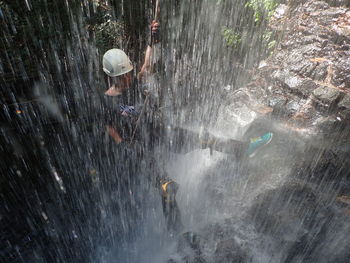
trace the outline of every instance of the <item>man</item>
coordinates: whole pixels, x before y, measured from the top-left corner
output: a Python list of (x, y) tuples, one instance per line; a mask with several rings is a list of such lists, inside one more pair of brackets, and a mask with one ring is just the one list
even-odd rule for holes
[(114, 83), (110, 87), (105, 93), (106, 95), (111, 96), (118, 96), (122, 95), (127, 90), (131, 88), (132, 82), (132, 74), (133, 66), (129, 58), (125, 53), (125, 52), (119, 49), (110, 49), (104, 54), (103, 59), (103, 70), (111, 79)]
[[(159, 126), (164, 126), (164, 124), (159, 124), (153, 123), (153, 127), (156, 127), (157, 132), (154, 139), (162, 140), (163, 135), (171, 139), (171, 143), (172, 151), (179, 152), (188, 152), (200, 148), (204, 149), (208, 148), (229, 154), (233, 154), (239, 159), (243, 158), (247, 155), (251, 157), (255, 155), (257, 150), (271, 141), (273, 134), (268, 132), (262, 136), (252, 139), (248, 143), (230, 139), (221, 139), (216, 137), (204, 130), (203, 132), (197, 133), (181, 128), (168, 126), (162, 131), (158, 131)], [(136, 116), (142, 118), (140, 115), (142, 108), (133, 106), (139, 100), (141, 95), (133, 97), (129, 94), (133, 91), (135, 95), (137, 91), (131, 89), (133, 85), (132, 71), (133, 67), (131, 62), (127, 55), (121, 49), (111, 49), (106, 52), (103, 57), (103, 69), (106, 74), (112, 78), (113, 83), (105, 93), (108, 96), (117, 97), (116, 100), (120, 101), (119, 108), (119, 112), (121, 116)], [(145, 63), (138, 75), (141, 79), (145, 76), (149, 67), (151, 51), (151, 47), (148, 46), (146, 54)], [(116, 143), (120, 143), (125, 140), (115, 128), (108, 126), (107, 130)], [(152, 96), (152, 94), (147, 94), (143, 96)], [(138, 91), (140, 93), (150, 91)], [(142, 105), (143, 109), (148, 105)]]
[[(152, 73), (152, 54), (153, 50), (151, 44), (147, 48), (143, 65), (137, 76), (139, 83), (134, 83), (132, 75), (133, 66), (128, 56), (121, 49), (112, 49), (107, 51), (103, 57), (103, 70), (110, 78), (112, 84), (105, 94), (114, 98), (125, 104), (119, 106), (119, 113), (121, 117), (131, 118), (132, 124), (132, 133), (128, 132), (129, 136), (121, 129), (108, 125), (106, 130), (117, 144), (130, 140), (129, 143), (133, 143), (136, 130), (141, 130), (149, 126), (148, 130), (140, 133), (150, 135), (143, 140), (146, 141), (145, 147), (150, 153), (153, 146), (158, 145), (169, 147), (170, 151), (181, 153), (185, 153), (198, 149), (207, 149), (214, 150), (234, 155), (239, 160), (247, 156), (251, 157), (255, 155), (258, 149), (267, 144), (271, 141), (273, 134), (269, 133), (246, 142), (229, 139), (221, 139), (214, 136), (205, 130), (199, 133), (194, 132), (189, 130), (164, 124), (160, 118), (155, 117), (154, 113), (151, 117), (143, 112), (158, 111), (157, 106), (149, 101), (153, 94), (147, 89), (143, 89), (142, 83), (147, 82), (148, 78)], [(156, 175), (157, 181), (155, 184), (161, 191), (163, 211), (169, 231), (174, 232), (179, 231), (182, 227), (181, 218), (177, 203), (175, 198), (178, 186), (175, 182), (170, 179), (163, 173)], [(151, 26), (153, 35), (159, 31), (159, 23), (154, 21)], [(144, 99), (142, 107), (138, 107), (134, 106), (143, 98)], [(148, 119), (150, 126), (144, 123), (140, 124), (142, 119)], [(152, 39), (160, 39), (156, 37)]]

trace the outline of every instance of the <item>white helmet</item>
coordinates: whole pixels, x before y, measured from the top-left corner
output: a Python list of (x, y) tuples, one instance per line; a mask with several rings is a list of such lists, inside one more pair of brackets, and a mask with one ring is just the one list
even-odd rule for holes
[(129, 72), (133, 69), (133, 67), (129, 58), (125, 53), (124, 51), (114, 48), (116, 49), (111, 49), (106, 52), (103, 57), (103, 70), (108, 76), (113, 77), (119, 76), (125, 74)]

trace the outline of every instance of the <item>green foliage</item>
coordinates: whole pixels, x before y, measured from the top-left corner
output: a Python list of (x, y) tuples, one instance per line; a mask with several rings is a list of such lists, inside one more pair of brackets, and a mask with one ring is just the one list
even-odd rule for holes
[(102, 54), (106, 51), (111, 48), (116, 48), (121, 47), (121, 44), (124, 38), (124, 27), (123, 23), (116, 21), (108, 21), (99, 25), (94, 28), (96, 40), (96, 44), (97, 48), (101, 51), (101, 55)]
[(254, 18), (255, 22), (262, 22), (263, 19), (270, 19), (278, 5), (277, 1), (275, 0), (250, 0), (246, 3), (246, 7), (252, 8), (254, 12)]
[(265, 44), (267, 44), (272, 40), (273, 36), (273, 32), (271, 31), (265, 31), (262, 36), (262, 39)]
[(273, 40), (269, 42), (268, 45), (268, 49), (270, 50), (274, 49), (277, 43), (276, 40)]
[(274, 35), (272, 31), (266, 31), (263, 35), (262, 37), (264, 45), (268, 48), (269, 51), (273, 50), (276, 45), (277, 42), (276, 41), (274, 38)]
[(240, 33), (234, 31), (233, 29), (225, 27), (224, 29), (223, 27), (222, 34), (226, 44), (231, 47), (236, 48), (238, 48), (242, 41), (242, 38)]
[(121, 48), (122, 44), (125, 39), (125, 25), (122, 21), (113, 19), (112, 16), (112, 11), (111, 7), (105, 5), (103, 1), (98, 0), (94, 0), (93, 4), (96, 9), (95, 14), (87, 19), (88, 29), (94, 33), (96, 42), (96, 46), (102, 54), (109, 49), (114, 48)]

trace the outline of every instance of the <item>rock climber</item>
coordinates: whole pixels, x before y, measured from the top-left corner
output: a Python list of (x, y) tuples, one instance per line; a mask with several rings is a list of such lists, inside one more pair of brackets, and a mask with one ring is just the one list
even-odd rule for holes
[[(152, 58), (153, 44), (159, 43), (159, 22), (153, 21), (151, 25), (152, 37), (152, 41), (148, 46), (145, 55), (144, 63), (140, 71), (137, 75), (138, 82), (133, 77), (132, 72), (134, 68), (128, 56), (121, 49), (111, 49), (106, 52), (103, 57), (103, 70), (111, 79), (113, 83), (105, 93), (108, 96), (112, 96), (114, 101), (117, 101), (120, 115), (124, 117), (135, 117), (140, 115), (141, 111), (145, 109), (147, 105), (142, 104), (141, 100), (154, 95), (142, 84), (147, 83), (147, 79), (152, 73)], [(200, 148), (213, 150), (234, 155), (239, 159), (249, 156), (252, 157), (260, 147), (267, 144), (271, 141), (273, 134), (270, 132), (246, 142), (230, 139), (224, 139), (218, 138), (208, 132), (204, 129), (201, 133), (197, 133), (189, 130), (160, 123), (160, 118), (151, 118), (153, 130), (149, 132), (154, 135), (153, 139), (162, 141), (166, 136), (171, 142), (164, 143), (171, 147), (174, 152), (186, 153)], [(108, 125), (107, 131), (116, 142), (120, 143), (131, 138), (124, 137), (119, 134), (124, 131), (118, 131), (114, 128)], [(147, 112), (154, 111), (158, 111), (153, 104), (148, 106)]]
[[(132, 72), (134, 68), (128, 56), (121, 49), (111, 49), (106, 52), (103, 57), (103, 70), (111, 79), (112, 84), (105, 94), (118, 101), (119, 105), (114, 107), (119, 109), (120, 118), (125, 118), (132, 120), (126, 132), (122, 129), (118, 129), (110, 125), (107, 126), (107, 131), (117, 144), (127, 141), (131, 144), (134, 139), (136, 129), (142, 130), (145, 126), (140, 127), (140, 119), (144, 117), (150, 122), (150, 130), (141, 133), (149, 136), (143, 140), (147, 142), (146, 148), (150, 145), (159, 145), (168, 146), (170, 151), (181, 153), (185, 153), (198, 149), (208, 149), (218, 151), (229, 154), (233, 154), (239, 160), (247, 156), (251, 157), (255, 155), (258, 149), (267, 144), (271, 141), (273, 134), (269, 133), (246, 142), (239, 141), (231, 139), (222, 139), (216, 137), (205, 130), (199, 133), (194, 132), (189, 130), (164, 124), (156, 115), (147, 115), (149, 112), (160, 110), (150, 103), (146, 105), (147, 99), (153, 95), (149, 90), (144, 88), (142, 84), (147, 82), (147, 78), (152, 74), (152, 44), (147, 47), (143, 66), (137, 76), (137, 80), (133, 79)], [(180, 229), (182, 225), (179, 209), (175, 198), (178, 187), (177, 183), (167, 177), (165, 174), (159, 175), (159, 180), (158, 185), (162, 194), (162, 206), (167, 226), (170, 232), (175, 232)], [(151, 24), (152, 35), (155, 36), (159, 31), (159, 23), (154, 21)], [(153, 43), (160, 39), (157, 37), (153, 37)], [(142, 107), (136, 106), (143, 100)], [(142, 117), (143, 111), (148, 113)]]

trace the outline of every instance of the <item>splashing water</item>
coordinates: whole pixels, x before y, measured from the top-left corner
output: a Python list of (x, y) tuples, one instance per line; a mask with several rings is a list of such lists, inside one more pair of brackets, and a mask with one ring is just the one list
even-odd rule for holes
[[(198, 149), (183, 155), (172, 153), (163, 147), (150, 147), (148, 141), (117, 147), (107, 134), (103, 117), (114, 113), (104, 95), (106, 85), (100, 69), (101, 53), (96, 47), (97, 36), (87, 28), (86, 23), (101, 7), (109, 9), (112, 19), (124, 19), (125, 27), (133, 30), (120, 48), (133, 50), (129, 54), (135, 62), (141, 62), (145, 35), (144, 21), (152, 14), (148, 1), (95, 1), (69, 2), (53, 4), (43, 0), (36, 6), (34, 1), (25, 0), (25, 12), (17, 5), (1, 5), (1, 18), (6, 22), (3, 44), (10, 51), (9, 36), (22, 31), (23, 54), (6, 53), (8, 60), (1, 68), (2, 80), (8, 89), (4, 92), (3, 106), (6, 123), (1, 126), (1, 141), (4, 154), (1, 170), (4, 175), (2, 181), (4, 202), (0, 218), (3, 228), (1, 255), (9, 262), (278, 262), (341, 262), (348, 257), (348, 236), (350, 229), (345, 212), (335, 202), (345, 179), (341, 179), (347, 167), (347, 163), (332, 167), (324, 163), (323, 156), (327, 152), (321, 144), (311, 148), (309, 140), (293, 132), (277, 120), (259, 111), (259, 101), (256, 97), (269, 95), (253, 90), (246, 92), (246, 85), (253, 80), (254, 70), (271, 52), (271, 42), (276, 41), (268, 30), (268, 18), (273, 10), (255, 9), (257, 1), (164, 1), (160, 3), (162, 36), (162, 42), (154, 50), (163, 60), (163, 75), (153, 83), (163, 111), (164, 123), (198, 132), (202, 126), (218, 137), (245, 141), (271, 130), (274, 134), (274, 140), (254, 158), (240, 161), (227, 154)], [(159, 192), (152, 183), (159, 170), (164, 171), (180, 185), (177, 198), (184, 227), (183, 232), (171, 235), (167, 232)], [(141, 122), (139, 130), (147, 140), (150, 136), (150, 127)], [(317, 178), (321, 174), (333, 174), (340, 179), (331, 181)], [(18, 27), (21, 16), (25, 20), (27, 33)], [(142, 18), (136, 20), (132, 11), (142, 14)], [(152, 114), (149, 109), (143, 118)], [(25, 90), (25, 84), (34, 88)], [(191, 231), (190, 237), (182, 234)], [(259, 1), (266, 4), (275, 1)]]

